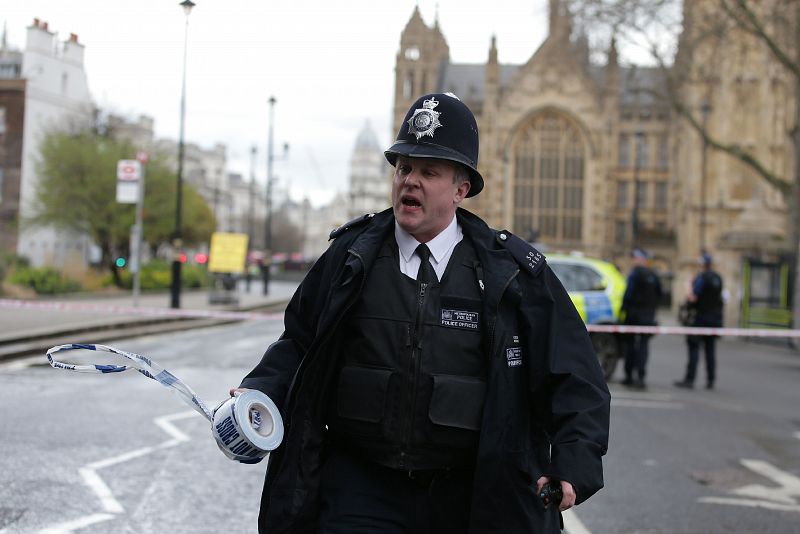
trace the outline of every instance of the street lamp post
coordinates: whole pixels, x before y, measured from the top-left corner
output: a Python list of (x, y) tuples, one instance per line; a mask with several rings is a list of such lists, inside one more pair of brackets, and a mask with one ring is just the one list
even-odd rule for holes
[(181, 222), (182, 200), (182, 190), (184, 155), (185, 105), (186, 95), (186, 71), (189, 15), (195, 3), (190, 0), (184, 0), (178, 4), (183, 7), (185, 14), (185, 26), (182, 83), (180, 110), (180, 126), (178, 150), (176, 204), (174, 238), (173, 242), (174, 252), (172, 267), (171, 302), (171, 308), (180, 308), (181, 278), (182, 231)]
[[(264, 242), (264, 262), (262, 266), (263, 292), (264, 295), (268, 294), (268, 288), (270, 276), (271, 259), (272, 251), (272, 230), (273, 208), (272, 198), (274, 177), (272, 169), (275, 159), (273, 148), (274, 106), (277, 100), (273, 95), (268, 99), (269, 107), (269, 118), (268, 135), (267, 158), (266, 197), (265, 231)], [(288, 143), (284, 143), (283, 148), (283, 158), (287, 157), (288, 149)]]
[(248, 243), (248, 249), (252, 251), (255, 234), (254, 222), (255, 202), (255, 194), (256, 180), (255, 182), (257, 152), (257, 148), (254, 144), (251, 148), (250, 177), (250, 181), (248, 191), (249, 195), (248, 202), (248, 219), (247, 223)]
[(265, 232), (264, 243), (265, 253), (271, 253), (272, 245), (272, 195), (273, 177), (272, 172), (274, 155), (273, 150), (274, 108), (276, 101), (276, 97), (272, 96), (268, 99), (269, 107), (268, 143), (267, 150), (267, 166), (266, 189), (266, 203)]
[(255, 194), (255, 180), (257, 152), (257, 148), (254, 144), (251, 148), (250, 177), (248, 192), (248, 214), (247, 218), (248, 252), (245, 264), (245, 269), (246, 291), (250, 292), (252, 274), (250, 268), (250, 263), (252, 260), (251, 251), (253, 250), (254, 234), (254, 216), (255, 204), (254, 200)]

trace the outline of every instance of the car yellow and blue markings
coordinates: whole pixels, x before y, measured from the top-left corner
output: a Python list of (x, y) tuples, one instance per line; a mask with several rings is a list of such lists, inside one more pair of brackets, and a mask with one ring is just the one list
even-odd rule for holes
[[(577, 265), (587, 267), (599, 275), (605, 288), (593, 290), (575, 290), (567, 287), (568, 293), (581, 317), (586, 324), (607, 324), (620, 322), (620, 311), (627, 281), (613, 264), (597, 259), (581, 256), (552, 254), (547, 257), (548, 264)], [(558, 268), (555, 272), (558, 276)]]

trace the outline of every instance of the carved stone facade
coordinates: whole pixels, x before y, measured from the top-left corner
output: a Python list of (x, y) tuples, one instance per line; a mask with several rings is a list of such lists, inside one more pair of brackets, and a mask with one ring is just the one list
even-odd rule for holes
[[(656, 69), (620, 67), (615, 44), (610, 42), (604, 66), (590, 63), (587, 41), (572, 35), (570, 17), (559, 0), (550, 0), (549, 35), (524, 65), (499, 65), (496, 39), (492, 38), (486, 64), (453, 64), (438, 21), (428, 27), (416, 7), (402, 34), (397, 56), (393, 134), (398, 129), (405, 112), (417, 97), (427, 92), (453, 92), (475, 112), (481, 133), (480, 170), (487, 183), (481, 195), (466, 201), (463, 206), (478, 213), (496, 228), (507, 228), (523, 238), (540, 243), (549, 251), (578, 251), (615, 262), (624, 272), (629, 266), (628, 252), (635, 245), (652, 251), (657, 269), (671, 281), (674, 307), (684, 298), (687, 283), (696, 271), (700, 250), (699, 185), (702, 172), (703, 144), (671, 111), (670, 106), (647, 91), (664, 82)], [(777, 193), (757, 184), (751, 173), (728, 155), (706, 152), (705, 247), (712, 253), (732, 295), (736, 297), (742, 258), (754, 252), (750, 240), (742, 246), (741, 236), (752, 230), (748, 223), (759, 209), (770, 214), (770, 229), (786, 233), (785, 207)], [(775, 71), (767, 59), (767, 49), (748, 57), (748, 67), (741, 73), (742, 63), (731, 58), (720, 65), (727, 72), (713, 94), (729, 100), (714, 102), (708, 120), (725, 133), (744, 132), (759, 154), (771, 154), (780, 172), (791, 173), (785, 113), (794, 113), (787, 99), (768, 103), (769, 117), (760, 117), (761, 101), (772, 97), (766, 90)], [(733, 297), (726, 308), (726, 325), (738, 323), (738, 305)], [(756, 77), (747, 94), (736, 97), (740, 77)], [(724, 110), (748, 108), (745, 118)], [(756, 190), (760, 191), (760, 204), (752, 200)]]

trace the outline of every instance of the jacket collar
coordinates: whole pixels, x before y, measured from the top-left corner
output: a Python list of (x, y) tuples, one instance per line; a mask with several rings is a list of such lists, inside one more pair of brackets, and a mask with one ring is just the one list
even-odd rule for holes
[(489, 227), (482, 219), (465, 209), (459, 208), (456, 213), (465, 235), (471, 239), (475, 245), (477, 255), (485, 274), (485, 300), (490, 309), (495, 309), (499, 302), (509, 283), (519, 271), (519, 267), (507, 249), (500, 245), (498, 237), (499, 232)]
[[(482, 219), (465, 209), (459, 207), (455, 215), (462, 227), (464, 235), (470, 238), (475, 246), (477, 255), (485, 274), (485, 293), (489, 304), (497, 304), (508, 282), (520, 270), (509, 252), (499, 244), (497, 231), (489, 227)], [(391, 207), (375, 215), (368, 226), (351, 244), (348, 251), (361, 259), (364, 268), (369, 271), (381, 248), (381, 244), (393, 230), (395, 220)], [(361, 262), (351, 257), (348, 263), (352, 270), (352, 276), (361, 270)]]
[[(388, 234), (394, 227), (394, 216), (391, 208), (378, 213), (373, 217), (371, 222), (363, 232), (357, 236), (348, 249), (350, 256), (346, 263), (352, 270), (352, 275), (358, 274), (362, 266), (369, 271), (377, 256), (380, 251), (382, 243)], [(353, 255), (357, 256), (361, 261), (353, 257)]]

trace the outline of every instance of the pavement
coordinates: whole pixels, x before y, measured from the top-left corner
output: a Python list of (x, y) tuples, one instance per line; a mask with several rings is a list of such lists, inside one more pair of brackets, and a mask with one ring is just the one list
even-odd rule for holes
[[(184, 290), (181, 295), (179, 310), (170, 309), (170, 295), (168, 291), (150, 292), (140, 295), (136, 308), (131, 292), (89, 293), (34, 299), (0, 299), (0, 360), (39, 350), (40, 346), (81, 341), (75, 338), (83, 333), (105, 331), (103, 338), (111, 338), (115, 335), (140, 335), (144, 333), (197, 327), (225, 320), (225, 312), (239, 312), (278, 307), (280, 312), (299, 285), (297, 281), (271, 280), (268, 295), (263, 295), (261, 281), (252, 281), (249, 291), (242, 280), (235, 290), (225, 294), (229, 298), (227, 303), (212, 303), (211, 290)], [(198, 314), (220, 312), (217, 318), (197, 318)], [(92, 339), (100, 340), (93, 334)]]

